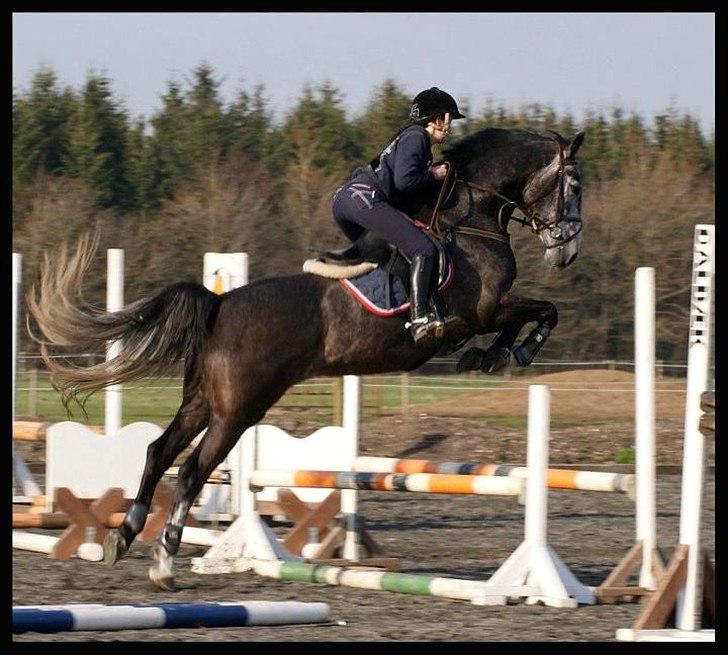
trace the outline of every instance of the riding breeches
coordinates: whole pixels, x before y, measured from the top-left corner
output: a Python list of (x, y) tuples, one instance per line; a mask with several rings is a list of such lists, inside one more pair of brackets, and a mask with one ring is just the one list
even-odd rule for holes
[(410, 262), (418, 254), (434, 260), (436, 256), (436, 248), (429, 238), (402, 212), (394, 208), (383, 198), (376, 197), (381, 193), (361, 178), (356, 178), (340, 188), (335, 196), (332, 209), (335, 220), (347, 237), (354, 243), (367, 229), (400, 249)]

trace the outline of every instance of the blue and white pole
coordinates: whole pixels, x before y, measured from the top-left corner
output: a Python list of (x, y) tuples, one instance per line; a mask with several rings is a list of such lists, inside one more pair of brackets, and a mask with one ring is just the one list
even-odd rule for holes
[(32, 632), (47, 633), (69, 631), (100, 631), (172, 628), (261, 626), (328, 622), (330, 618), (329, 604), (318, 602), (279, 601), (247, 601), (243, 602), (197, 603), (166, 603), (151, 605), (118, 605), (84, 604), (36, 606), (13, 606), (13, 633)]

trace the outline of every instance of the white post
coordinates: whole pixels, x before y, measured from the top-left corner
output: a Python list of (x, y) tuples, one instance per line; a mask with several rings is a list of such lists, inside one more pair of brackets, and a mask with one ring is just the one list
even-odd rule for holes
[[(20, 295), (22, 268), (22, 255), (18, 253), (12, 253), (12, 385), (12, 407), (11, 411), (12, 425), (15, 421), (16, 411), (16, 384), (18, 349), (18, 329), (20, 317)], [(24, 495), (30, 498), (39, 497), (42, 493), (33, 476), (21, 456), (14, 451), (14, 440), (13, 442), (12, 458), (14, 475), (22, 487)]]
[(243, 252), (231, 253), (224, 253), (206, 252), (203, 258), (203, 283), (205, 287), (219, 294), (224, 293), (244, 285), (248, 284), (248, 254)]
[[(543, 603), (555, 607), (576, 607), (579, 603), (592, 605), (595, 601), (594, 592), (579, 581), (547, 543), (547, 477), (550, 430), (550, 391), (547, 385), (530, 385), (528, 398), (527, 459), (526, 498), (524, 540), (491, 577), (486, 584), (490, 587), (513, 587), (514, 593), (505, 593), (506, 596), (523, 595), (516, 589), (525, 582), (526, 586), (535, 587), (535, 591), (530, 591), (525, 604)], [(475, 604), (503, 604), (505, 599), (481, 597), (475, 600)]]
[(656, 546), (655, 453), (655, 284), (654, 268), (642, 267), (635, 271), (635, 300), (634, 323), (635, 359), (635, 444), (636, 457), (635, 466), (636, 486), (635, 490), (636, 540), (642, 544), (642, 562), (638, 585), (650, 590), (656, 589), (656, 582), (652, 568), (652, 559)]
[(688, 546), (687, 578), (683, 590), (678, 594), (676, 612), (676, 628), (693, 632), (700, 627), (700, 616), (701, 606), (698, 591), (702, 589), (700, 575), (701, 558), (700, 539), (700, 530), (704, 464), (705, 460), (704, 435), (699, 431), (700, 405), (701, 394), (707, 390), (711, 332), (713, 275), (714, 271), (714, 225), (702, 225), (695, 226), (693, 266), (691, 295), (687, 383), (683, 454), (680, 524), (679, 543)]
[[(343, 427), (350, 436), (350, 441), (352, 450), (350, 454), (352, 467), (358, 453), (360, 410), (360, 380), (358, 376), (346, 375), (343, 381), (343, 406), (342, 419)], [(357, 494), (356, 490), (343, 489), (341, 493), (341, 509), (346, 521), (346, 534), (343, 549), (343, 558), (352, 561), (359, 561), (357, 525)]]
[[(121, 310), (124, 305), (124, 249), (107, 249), (107, 312), (115, 312)], [(122, 387), (118, 384), (106, 387), (105, 404), (105, 435), (111, 435), (115, 434), (120, 430), (122, 421)], [(121, 352), (121, 342), (117, 341), (107, 344), (106, 361), (110, 361)]]
[(239, 440), (236, 451), (238, 459), (235, 463), (239, 473), (239, 509), (244, 527), (244, 534), (250, 538), (255, 533), (256, 523), (259, 519), (257, 512), (257, 505), (254, 491), (249, 486), (251, 476), (258, 466), (257, 457), (258, 429), (255, 425), (251, 439)]
[(19, 302), (22, 267), (22, 255), (18, 253), (12, 253), (12, 419), (14, 423), (16, 412), (16, 384), (17, 364), (16, 360), (18, 355), (17, 351), (18, 337), (19, 309)]
[[(205, 287), (216, 294), (221, 295), (241, 286), (248, 284), (248, 254), (243, 252), (229, 253), (206, 252), (203, 257), (203, 271), (202, 282)], [(235, 481), (241, 478), (240, 463), (236, 453), (238, 452), (235, 448), (225, 459), (218, 468), (231, 471), (231, 480), (230, 491), (228, 495), (230, 507), (234, 515), (242, 506), (242, 496), (247, 493), (247, 489), (239, 489)], [(224, 495), (219, 486), (206, 484), (198, 499), (198, 503), (202, 504), (206, 513), (217, 513), (221, 511), (220, 505), (224, 503)]]
[(529, 385), (527, 440), (527, 460), (529, 467), (526, 485), (525, 540), (533, 546), (544, 547), (547, 543), (547, 495), (546, 474), (548, 467), (548, 457), (550, 421), (550, 398), (549, 387), (545, 385)]

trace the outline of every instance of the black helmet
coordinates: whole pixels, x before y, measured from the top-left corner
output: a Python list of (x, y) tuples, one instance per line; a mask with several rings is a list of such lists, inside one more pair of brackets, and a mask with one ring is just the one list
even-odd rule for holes
[(456, 102), (452, 96), (436, 87), (432, 87), (417, 94), (413, 100), (410, 112), (410, 118), (414, 120), (419, 120), (449, 112), (453, 120), (466, 117), (459, 112)]

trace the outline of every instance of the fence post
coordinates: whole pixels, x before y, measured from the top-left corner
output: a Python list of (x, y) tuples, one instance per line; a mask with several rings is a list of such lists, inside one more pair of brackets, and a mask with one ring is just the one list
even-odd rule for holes
[(28, 392), (28, 406), (27, 413), (29, 417), (34, 417), (38, 416), (37, 405), (38, 370), (35, 366), (31, 366), (28, 370), (29, 389)]
[(333, 418), (332, 425), (341, 425), (343, 420), (342, 405), (342, 390), (343, 378), (339, 377), (332, 380), (332, 408)]
[[(106, 308), (107, 312), (116, 312), (122, 310), (124, 306), (124, 249), (107, 249), (107, 293)], [(118, 384), (106, 386), (105, 397), (105, 408), (104, 431), (106, 435), (114, 435), (121, 429), (122, 421), (122, 385)], [(109, 361), (115, 358), (121, 351), (121, 340), (108, 342), (106, 360)]]
[(400, 385), (401, 409), (404, 413), (408, 413), (410, 403), (409, 382), (409, 372), (403, 372), (400, 376)]
[(634, 321), (635, 375), (635, 437), (636, 459), (635, 465), (636, 481), (636, 538), (642, 543), (642, 562), (639, 577), (639, 585), (650, 590), (656, 589), (657, 583), (653, 571), (652, 561), (657, 547), (656, 536), (655, 465), (655, 288), (655, 270), (650, 267), (636, 268), (634, 281), (635, 299)]
[(378, 385), (375, 387), (376, 391), (376, 414), (377, 416), (381, 415), (384, 408), (385, 385), (383, 379), (380, 374)]

